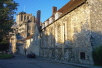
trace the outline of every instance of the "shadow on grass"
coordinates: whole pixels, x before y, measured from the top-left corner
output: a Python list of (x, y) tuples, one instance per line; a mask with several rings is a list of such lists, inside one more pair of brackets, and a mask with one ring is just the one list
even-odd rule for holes
[(4, 54), (6, 53), (2, 54), (0, 52), (0, 59), (7, 59), (15, 57), (13, 56), (15, 55), (9, 54)]

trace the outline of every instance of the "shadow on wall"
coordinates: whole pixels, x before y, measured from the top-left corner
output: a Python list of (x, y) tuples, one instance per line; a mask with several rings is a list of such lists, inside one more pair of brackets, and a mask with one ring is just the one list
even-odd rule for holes
[(96, 32), (92, 32), (91, 39), (92, 41), (91, 42), (92, 46), (95, 46), (93, 47), (97, 46), (102, 45), (102, 32), (98, 31)]
[[(87, 64), (93, 64), (92, 53), (92, 47), (99, 45), (101, 45), (102, 43), (102, 42), (99, 41), (102, 41), (102, 34), (99, 32), (94, 32), (87, 30), (83, 30), (79, 33), (77, 33), (73, 34), (73, 40), (69, 39), (68, 40), (64, 40), (64, 43), (57, 42), (55, 38), (52, 34), (51, 32), (50, 35), (47, 35), (43, 34), (41, 38), (38, 37), (31, 42), (30, 43), (29, 47), (26, 49), (29, 50), (32, 52), (33, 52), (39, 56), (47, 58), (50, 58), (56, 60), (61, 60), (71, 62), (73, 62)], [(69, 35), (68, 37), (70, 37)]]
[(102, 43), (98, 41), (102, 41), (102, 34), (99, 32), (94, 32), (87, 30), (83, 30), (79, 33), (75, 33), (73, 36), (73, 40), (69, 39), (70, 40), (63, 40), (66, 42), (62, 43), (57, 42), (55, 38), (52, 34), (48, 35), (43, 35), (41, 42), (40, 55), (41, 56), (47, 58), (51, 58), (57, 60), (62, 60), (72, 62), (74, 62), (88, 64), (93, 64), (92, 55), (92, 47), (99, 45), (101, 45)]

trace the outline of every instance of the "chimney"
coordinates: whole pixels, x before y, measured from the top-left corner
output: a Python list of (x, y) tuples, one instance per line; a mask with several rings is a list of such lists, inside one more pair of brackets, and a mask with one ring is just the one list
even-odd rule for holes
[(39, 27), (40, 25), (40, 21), (41, 11), (39, 9), (37, 12), (37, 16), (36, 19), (37, 17), (36, 22), (37, 23)]
[(39, 10), (38, 9), (36, 19), (36, 23), (40, 32), (41, 29), (41, 21), (40, 23), (41, 11)]
[(57, 11), (57, 7), (54, 7), (53, 5), (52, 10), (52, 14), (53, 14)]

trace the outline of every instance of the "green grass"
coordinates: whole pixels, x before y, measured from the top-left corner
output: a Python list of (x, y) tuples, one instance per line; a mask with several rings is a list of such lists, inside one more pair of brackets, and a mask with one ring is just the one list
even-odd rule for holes
[(0, 59), (8, 59), (14, 57), (13, 55), (9, 54), (1, 54), (0, 52)]

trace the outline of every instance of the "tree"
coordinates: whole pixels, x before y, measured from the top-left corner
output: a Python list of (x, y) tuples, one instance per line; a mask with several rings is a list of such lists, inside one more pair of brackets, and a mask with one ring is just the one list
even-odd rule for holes
[(3, 39), (7, 38), (7, 36), (11, 30), (11, 27), (14, 21), (13, 17), (15, 13), (15, 10), (17, 10), (18, 3), (14, 3), (16, 2), (12, 0), (0, 0), (0, 43)]

